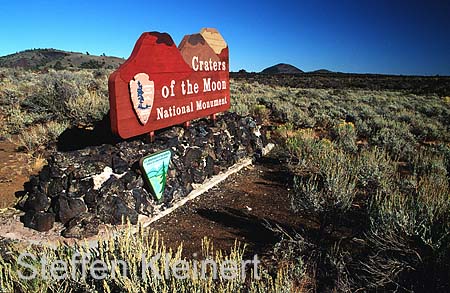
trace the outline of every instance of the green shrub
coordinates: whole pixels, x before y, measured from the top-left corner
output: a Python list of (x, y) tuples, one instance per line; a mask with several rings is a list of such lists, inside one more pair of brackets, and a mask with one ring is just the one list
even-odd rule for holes
[[(98, 112), (99, 110), (97, 106), (99, 102), (95, 100), (100, 96), (104, 97), (107, 96), (107, 84), (106, 75), (102, 78), (98, 76), (94, 78), (94, 72), (90, 71), (69, 72), (61, 69), (61, 71), (51, 71), (40, 78), (34, 86), (35, 88), (32, 94), (25, 98), (19, 99), (20, 105), (31, 113), (38, 113), (42, 116), (46, 116), (48, 120), (67, 121), (74, 125), (88, 121), (90, 123), (97, 121), (100, 116)], [(106, 113), (105, 106), (109, 103), (107, 98), (106, 102), (101, 101), (101, 112)], [(71, 106), (83, 116), (79, 116), (74, 119), (73, 112)], [(86, 102), (85, 110), (80, 111), (80, 102)], [(92, 112), (88, 112), (91, 108)]]
[(371, 135), (372, 130), (367, 121), (359, 119), (358, 118), (355, 122), (355, 126), (357, 134), (358, 137), (366, 139), (370, 137)]
[(397, 189), (389, 193), (378, 192), (373, 199), (370, 210), (371, 222), (371, 230), (368, 236), (368, 240), (371, 247), (371, 253), (364, 262), (363, 270), (366, 275), (365, 281), (373, 288), (391, 288), (400, 287), (410, 290), (425, 288), (440, 290), (449, 283), (445, 276), (450, 268), (449, 238), (450, 228), (449, 222), (450, 204), (449, 197), (450, 191), (447, 177), (440, 174), (433, 173), (422, 177), (417, 177), (415, 192), (406, 194)]
[(80, 68), (89, 69), (97, 69), (102, 68), (105, 64), (105, 62), (100, 62), (96, 60), (89, 60), (89, 61), (81, 63), (80, 66)]
[(351, 206), (355, 192), (355, 180), (342, 169), (338, 169), (336, 170), (331, 170), (326, 174), (316, 174), (308, 178), (294, 177), (294, 190), (295, 194), (292, 200), (292, 204), (294, 211), (302, 213), (303, 212), (309, 214), (317, 214), (322, 219), (332, 213), (345, 213)]
[(392, 187), (394, 185), (396, 173), (396, 165), (384, 151), (375, 147), (376, 148), (365, 149), (361, 151), (357, 158), (357, 186), (365, 190), (370, 194), (374, 194), (379, 191), (389, 191)]
[(413, 173), (420, 177), (421, 177), (433, 174), (437, 174), (445, 177), (448, 173), (445, 160), (445, 153), (436, 153), (431, 151), (427, 149), (422, 149), (417, 151), (415, 156), (412, 161)]
[(357, 137), (354, 124), (350, 122), (345, 122), (345, 121), (335, 126), (333, 130), (335, 138), (336, 144), (346, 152), (351, 153), (356, 153), (358, 149), (356, 142)]
[(449, 138), (446, 132), (444, 127), (437, 121), (427, 118), (417, 118), (411, 122), (411, 133), (415, 136), (418, 141), (441, 141)]
[(288, 115), (287, 116), (289, 121), (292, 121), (297, 127), (304, 128), (312, 128), (316, 125), (316, 121), (314, 117), (312, 117), (307, 113), (303, 111), (299, 110), (290, 110), (292, 111), (287, 111)]
[(6, 128), (6, 132), (10, 134), (17, 134), (23, 131), (27, 127), (33, 124), (35, 120), (34, 115), (27, 112), (21, 109), (17, 104), (6, 109), (6, 124), (4, 127)]
[(48, 112), (53, 115), (53, 119), (64, 120), (68, 109), (66, 107), (66, 102), (77, 97), (82, 94), (78, 85), (74, 82), (73, 77), (68, 72), (61, 71), (57, 72), (53, 72), (44, 77), (40, 90), (37, 95), (34, 96), (31, 102), (39, 107), (44, 111)]
[(350, 209), (356, 194), (356, 165), (350, 157), (338, 149), (330, 148), (319, 156), (313, 157), (317, 171), (309, 175), (294, 176), (294, 183), (293, 192), (291, 199), (293, 210), (298, 213), (311, 215), (319, 221), (321, 234), (329, 225), (337, 223), (339, 219)]
[(392, 158), (398, 159), (402, 160), (407, 161), (412, 158), (415, 152), (416, 147), (417, 147), (415, 138), (409, 131), (408, 125), (401, 123), (397, 123), (395, 122), (388, 126), (382, 128), (373, 135), (370, 140), (371, 143), (384, 149), (388, 151)]

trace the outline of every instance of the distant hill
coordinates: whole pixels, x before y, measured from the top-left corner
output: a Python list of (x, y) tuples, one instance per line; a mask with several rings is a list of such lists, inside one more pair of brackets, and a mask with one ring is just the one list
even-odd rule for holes
[(310, 73), (326, 74), (327, 73), (333, 73), (335, 72), (325, 69), (320, 69), (318, 70), (317, 70), (309, 72)]
[(86, 54), (75, 52), (70, 52), (54, 49), (32, 49), (1, 57), (0, 58), (0, 67), (31, 69), (38, 69), (51, 68), (60, 69), (101, 68), (112, 69), (116, 68), (125, 61), (125, 59), (114, 57), (89, 55), (88, 51)]
[(299, 74), (304, 72), (293, 65), (281, 63), (267, 68), (262, 71), (261, 72), (261, 73), (266, 74)]

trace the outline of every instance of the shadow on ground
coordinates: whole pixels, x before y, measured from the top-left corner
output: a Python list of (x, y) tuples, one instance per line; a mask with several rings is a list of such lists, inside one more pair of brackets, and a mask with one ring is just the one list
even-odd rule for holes
[(200, 208), (195, 211), (203, 218), (216, 223), (222, 226), (233, 230), (234, 237), (230, 237), (230, 239), (243, 238), (250, 247), (246, 250), (247, 254), (264, 254), (267, 250), (272, 248), (274, 244), (280, 240), (280, 236), (278, 232), (274, 231), (275, 228), (279, 227), (286, 231), (291, 232), (295, 231), (295, 227), (284, 225), (276, 221), (258, 217), (242, 211), (232, 208), (224, 207), (224, 210), (217, 210)]

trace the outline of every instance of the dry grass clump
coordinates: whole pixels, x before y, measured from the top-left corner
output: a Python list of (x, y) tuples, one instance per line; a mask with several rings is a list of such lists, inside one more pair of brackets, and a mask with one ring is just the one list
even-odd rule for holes
[(40, 148), (40, 147), (45, 148), (48, 143), (56, 141), (60, 134), (66, 130), (69, 124), (66, 121), (62, 122), (57, 122), (51, 121), (45, 124), (39, 124), (30, 128), (26, 131), (22, 132), (18, 137), (17, 141), (15, 141), (19, 148), (25, 149), (28, 153), (32, 153)]
[[(228, 266), (229, 262), (241, 263), (245, 248), (237, 243), (228, 254), (218, 251), (214, 251), (212, 243), (206, 237), (202, 243), (202, 256), (197, 259), (182, 259), (182, 245), (175, 251), (167, 247), (156, 232), (150, 236), (140, 227), (138, 234), (133, 234), (131, 227), (117, 236), (105, 239), (99, 239), (97, 247), (89, 247), (88, 243), (71, 246), (60, 244), (56, 248), (42, 247), (29, 247), (21, 251), (11, 246), (8, 252), (0, 254), (0, 287), (7, 292), (292, 292), (293, 286), (289, 267), (280, 266), (275, 275), (271, 275), (260, 265), (260, 279), (251, 278), (252, 270), (247, 271), (244, 277), (241, 267), (237, 267), (238, 273), (232, 278), (224, 278), (219, 274), (215, 277), (213, 268), (209, 263), (203, 276), (200, 272), (201, 267), (199, 262), (202, 258), (214, 260), (218, 266)], [(21, 260), (35, 267), (41, 268), (41, 264), (44, 260), (49, 265), (53, 262), (59, 260), (68, 264), (73, 264), (74, 254), (78, 259), (87, 258), (85, 265), (89, 272), (83, 274), (83, 267), (80, 263), (67, 266), (67, 270), (59, 271), (56, 275), (63, 276), (66, 272), (66, 277), (58, 280), (44, 276), (39, 272), (33, 280), (24, 280), (19, 277), (18, 271), (27, 276), (33, 272), (31, 267), (25, 267), (17, 261), (20, 252), (27, 252), (36, 257), (33, 261), (30, 257)], [(173, 272), (165, 276), (166, 269), (177, 267), (181, 260), (185, 260), (188, 265), (188, 273), (183, 274), (186, 278), (178, 279)], [(101, 279), (93, 278), (88, 269), (97, 263), (106, 264), (106, 269), (102, 272), (109, 272)], [(153, 264), (153, 269), (145, 265)], [(163, 278), (158, 278), (157, 272)]]
[(70, 100), (65, 104), (69, 110), (68, 116), (76, 121), (80, 121), (82, 123), (88, 124), (93, 121), (100, 121), (103, 117), (109, 110), (109, 101), (107, 96), (101, 95), (95, 91), (89, 91), (83, 95)]
[(45, 157), (39, 154), (35, 156), (34, 156), (30, 165), (30, 172), (32, 173), (36, 173), (40, 171), (47, 163), (47, 161)]

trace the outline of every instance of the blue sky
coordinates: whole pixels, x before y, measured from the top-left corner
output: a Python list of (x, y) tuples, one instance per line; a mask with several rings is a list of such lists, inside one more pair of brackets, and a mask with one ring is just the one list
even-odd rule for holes
[(229, 45), (231, 70), (259, 71), (277, 63), (288, 63), (307, 71), (323, 68), (344, 72), (435, 75), (450, 75), (450, 0), (414, 1), (385, 1), (344, 1), (282, 1), (211, 1), (94, 1), (61, 0), (57, 1), (9, 1), (2, 0), (0, 4), (0, 56), (31, 48), (53, 48), (99, 55), (103, 54), (128, 58), (140, 33), (147, 31), (168, 32), (178, 45), (184, 35), (198, 32), (203, 27), (213, 27), (219, 30)]

